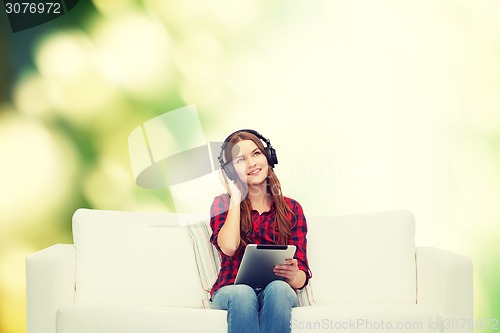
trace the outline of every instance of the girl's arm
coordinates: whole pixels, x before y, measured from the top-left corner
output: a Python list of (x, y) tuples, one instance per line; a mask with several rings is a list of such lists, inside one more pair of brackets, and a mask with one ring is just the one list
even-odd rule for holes
[(230, 181), (226, 181), (226, 186), (228, 187), (228, 191), (230, 195), (230, 200), (228, 212), (226, 219), (218, 234), (217, 243), (222, 252), (228, 256), (233, 256), (239, 248), (241, 239), (240, 238), (240, 214), (241, 196), (241, 192), (234, 183)]
[(224, 224), (221, 228), (218, 235), (217, 243), (222, 252), (228, 256), (233, 256), (238, 249), (240, 244), (240, 200), (233, 195), (230, 200), (229, 210)]

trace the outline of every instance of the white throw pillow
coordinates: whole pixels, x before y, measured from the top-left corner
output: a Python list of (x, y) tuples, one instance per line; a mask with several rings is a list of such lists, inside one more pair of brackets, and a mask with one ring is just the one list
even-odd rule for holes
[(201, 300), (203, 293), (199, 280), (191, 240), (186, 227), (182, 227), (178, 216), (172, 213), (130, 212), (78, 209), (73, 217), (73, 234), (76, 251), (76, 303), (136, 305), (151, 306), (202, 307)]
[(316, 218), (308, 217), (308, 256), (310, 267), (313, 273), (312, 284), (315, 302), (320, 305), (375, 304), (416, 304), (415, 229), (415, 225), (413, 215), (406, 211), (391, 211), (387, 212)]

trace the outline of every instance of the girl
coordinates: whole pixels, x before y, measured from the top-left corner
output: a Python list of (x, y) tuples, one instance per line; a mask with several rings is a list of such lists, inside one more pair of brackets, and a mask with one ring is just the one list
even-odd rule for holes
[[(290, 332), (291, 309), (297, 305), (297, 295), (295, 290), (303, 288), (311, 277), (306, 254), (306, 238), (307, 228), (305, 216), (299, 203), (282, 195), (280, 183), (273, 169), (274, 165), (278, 163), (275, 151), (268, 140), (254, 130), (240, 130), (229, 135), (224, 142), (219, 159), (222, 168), (221, 172), (226, 184), (227, 193), (216, 197), (211, 207), (211, 227), (213, 232), (210, 240), (221, 254), (222, 260), (218, 277), (211, 290), (212, 308), (228, 310), (228, 332)], [(246, 245), (251, 244), (293, 244), (297, 247), (294, 259), (289, 259), (285, 265), (274, 266), (274, 273), (284, 280), (274, 280), (263, 289), (255, 290), (244, 284), (233, 285)], [(262, 141), (266, 143), (265, 148)]]

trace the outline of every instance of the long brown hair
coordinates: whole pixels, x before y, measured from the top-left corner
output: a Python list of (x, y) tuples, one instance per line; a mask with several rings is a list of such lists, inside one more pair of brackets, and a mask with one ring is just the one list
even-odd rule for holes
[[(280, 244), (287, 244), (291, 234), (291, 225), (294, 214), (285, 202), (282, 192), (280, 183), (273, 169), (274, 168), (268, 167), (268, 175), (266, 180), (267, 184), (266, 189), (275, 205), (275, 219), (273, 223), (271, 233), (277, 226), (278, 232), (278, 238), (277, 242)], [(252, 231), (251, 212), (252, 208), (250, 200), (247, 195), (242, 201), (240, 207), (240, 236), (244, 245), (250, 242), (250, 235)], [(233, 161), (231, 149), (238, 142), (245, 140), (249, 140), (253, 141), (261, 152), (265, 157), (265, 147), (260, 139), (252, 133), (243, 131), (234, 133), (231, 137), (227, 139), (228, 144), (225, 146), (224, 155), (225, 161)], [(242, 184), (241, 180), (237, 179), (240, 185), (246, 186), (246, 184)]]

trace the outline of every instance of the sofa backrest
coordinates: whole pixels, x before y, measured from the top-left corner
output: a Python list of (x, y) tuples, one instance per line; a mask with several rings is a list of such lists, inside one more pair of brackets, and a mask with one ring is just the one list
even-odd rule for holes
[(314, 299), (317, 305), (359, 304), (416, 304), (415, 228), (415, 224), (413, 215), (405, 210), (394, 211), (354, 215), (316, 218), (308, 216), (308, 257), (313, 276), (311, 283), (314, 294)]
[[(203, 289), (193, 250), (193, 242), (187, 228), (182, 225), (208, 219), (197, 215), (179, 215), (171, 213), (133, 212), (78, 209), (73, 216), (73, 234), (76, 253), (76, 291), (75, 302), (82, 304), (119, 304), (153, 306), (202, 307), (207, 292)], [(391, 211), (387, 212), (328, 217), (307, 216), (308, 226), (308, 261), (313, 274), (311, 282), (315, 304), (320, 305), (372, 304), (416, 304), (415, 223), (412, 214), (406, 211)]]
[[(78, 209), (73, 216), (73, 234), (76, 251), (76, 287), (75, 302), (82, 304), (117, 304), (153, 306), (202, 307), (202, 300), (205, 294), (201, 286), (194, 256), (192, 242), (186, 227), (179, 226), (186, 221), (179, 221), (179, 215), (171, 213), (129, 212)], [(199, 216), (190, 216), (191, 219), (203, 219)]]

